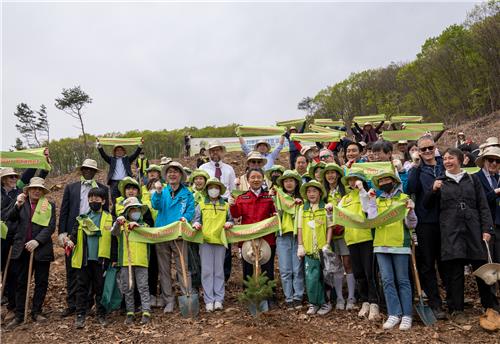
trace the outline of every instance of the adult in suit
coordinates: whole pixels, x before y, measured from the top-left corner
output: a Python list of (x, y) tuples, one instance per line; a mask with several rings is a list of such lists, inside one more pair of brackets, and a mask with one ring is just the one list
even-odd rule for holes
[[(95, 180), (95, 174), (99, 171), (96, 160), (86, 159), (78, 169), (81, 175), (80, 181), (69, 184), (65, 187), (60, 213), (58, 237), (60, 245), (65, 247), (68, 240), (68, 236), (71, 232), (76, 222), (76, 219), (79, 215), (86, 214), (90, 211), (88, 201), (88, 194), (91, 188), (98, 187), (104, 189), (107, 195), (103, 209), (109, 212), (109, 188)], [(71, 267), (71, 254), (65, 256), (66, 262), (66, 277), (67, 299), (67, 307), (62, 314), (63, 318), (74, 314), (76, 307), (76, 270)]]

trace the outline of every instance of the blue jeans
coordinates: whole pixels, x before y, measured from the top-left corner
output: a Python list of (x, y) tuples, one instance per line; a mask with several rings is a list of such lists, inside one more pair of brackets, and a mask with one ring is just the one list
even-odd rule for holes
[(304, 270), (303, 263), (297, 256), (297, 246), (298, 248), (297, 238), (291, 233), (287, 233), (276, 238), (276, 247), (278, 258), (279, 268), (282, 286), (285, 296), (285, 302), (302, 301), (304, 290)]
[(386, 303), (388, 311), (388, 315), (399, 316), (412, 316), (412, 293), (409, 276), (409, 261), (410, 255), (406, 254), (398, 254), (376, 253), (378, 263), (381, 275)]

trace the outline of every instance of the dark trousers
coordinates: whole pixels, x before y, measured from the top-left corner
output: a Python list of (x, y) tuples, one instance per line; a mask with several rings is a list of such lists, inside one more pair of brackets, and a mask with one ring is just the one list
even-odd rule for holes
[[(295, 163), (297, 158), (300, 154), (300, 152), (296, 150), (292, 150), (294, 151), (289, 151), (290, 161), (290, 169), (295, 169)], [(293, 144), (292, 142), (291, 144)]]
[(373, 240), (361, 243), (355, 244), (348, 246), (351, 258), (352, 268), (356, 283), (359, 295), (359, 301), (361, 302), (378, 303), (378, 295), (375, 281), (373, 247)]
[(229, 279), (231, 274), (232, 266), (232, 251), (231, 244), (228, 244), (228, 246), (225, 253), (224, 266), (224, 271), (225, 281), (227, 282)]
[[(274, 261), (276, 250), (276, 246), (271, 246), (271, 255), (270, 260), (266, 263), (260, 266), (261, 270), (261, 274), (265, 272), (267, 277), (271, 280), (274, 280)], [(248, 263), (244, 260), (242, 260), (243, 264), (243, 279), (247, 279), (248, 276), (252, 276), (253, 274), (253, 264)]]
[[(86, 266), (76, 270), (77, 283), (76, 284), (76, 311), (78, 315), (86, 315), (87, 311), (90, 309), (89, 300), (95, 301), (96, 309), (98, 315), (104, 315), (106, 312), (105, 308), (101, 305), (101, 299), (103, 291), (103, 287), (104, 281), (102, 264), (97, 261), (88, 261)], [(88, 291), (92, 291), (90, 295)]]
[(7, 274), (7, 276), (4, 288), (4, 296), (8, 299), (7, 310), (15, 310), (16, 286), (16, 280), (17, 280), (15, 271), (13, 267), (13, 262), (11, 259), (7, 272), (5, 268), (7, 263), (8, 253), (12, 246), (7, 240), (1, 239), (1, 270), (3, 274)]
[[(117, 198), (121, 196), (120, 192), (118, 188), (119, 180), (111, 180), (109, 183), (110, 192), (111, 196), (112, 202), (111, 204), (114, 206), (116, 202), (116, 198)], [(115, 214), (118, 216), (119, 216), (119, 214)]]
[(492, 257), (493, 262), (500, 263), (500, 225), (496, 225), (495, 228), (495, 235), (494, 239), (493, 250), (491, 251)]
[(149, 287), (150, 295), (156, 296), (159, 295), (158, 290), (158, 276), (159, 272), (158, 267), (158, 262), (156, 252), (156, 246), (154, 245), (149, 245), (150, 253), (149, 257), (148, 274), (148, 283)]
[[(24, 317), (24, 311), (26, 299), (26, 294), (28, 277), (30, 254), (26, 251), (24, 251), (18, 259), (12, 261), (13, 266), (15, 266), (14, 270), (17, 277), (16, 296), (16, 304), (15, 315), (18, 320), (22, 320)], [(35, 286), (32, 303), (31, 314), (33, 317), (41, 313), (42, 307), (48, 287), (50, 263), (49, 261), (39, 261), (33, 260), (33, 266)]]
[[(442, 262), (446, 289), (446, 295), (448, 310), (451, 313), (455, 311), (464, 311), (464, 285), (465, 281), (464, 270), (464, 266), (470, 263), (474, 271), (487, 261), (470, 261), (462, 259), (456, 259)], [(476, 281), (482, 305), (485, 309), (488, 308), (498, 309), (498, 302), (494, 293), (494, 286), (489, 286), (480, 278), (476, 277)]]
[(201, 286), (201, 263), (199, 251), (199, 244), (195, 243), (187, 242), (188, 250), (188, 265), (189, 271), (191, 275), (191, 282), (193, 291), (199, 292), (198, 291)]
[(442, 301), (439, 292), (438, 282), (436, 268), (436, 263), (444, 283), (447, 284), (443, 277), (443, 268), (440, 257), (441, 253), (440, 227), (438, 223), (432, 224), (425, 224), (418, 224), (416, 230), (418, 245), (416, 248), (417, 265), (422, 288), (425, 292), (428, 298), (429, 306), (433, 308), (441, 307)]
[(72, 268), (71, 263), (72, 254), (68, 258), (65, 254), (66, 281), (67, 297), (66, 296), (67, 305), (68, 309), (76, 310), (76, 301), (77, 279), (77, 269)]

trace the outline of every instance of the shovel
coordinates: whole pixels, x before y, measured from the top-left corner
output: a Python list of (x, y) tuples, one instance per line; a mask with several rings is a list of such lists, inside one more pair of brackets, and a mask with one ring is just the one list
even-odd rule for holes
[(414, 306), (420, 318), (425, 326), (432, 326), (437, 320), (432, 310), (429, 306), (425, 305), (423, 301), (422, 292), (418, 273), (416, 265), (415, 250), (415, 243), (411, 239), (412, 252), (411, 256), (412, 262), (412, 269), (419, 299), (419, 302)]
[(482, 279), (486, 284), (491, 285), (495, 284), (497, 280), (500, 280), (500, 263), (493, 263), (492, 260), (488, 243), (488, 241), (484, 240), (485, 245), (487, 250), (488, 258), (488, 263), (483, 265), (473, 272), (473, 275)]
[(179, 254), (183, 280), (183, 285), (186, 292), (186, 295), (179, 296), (178, 299), (179, 306), (182, 316), (186, 318), (193, 318), (197, 316), (199, 312), (199, 303), (198, 294), (192, 294), (188, 286), (187, 268), (185, 264), (184, 249), (179, 248), (177, 240), (173, 240)]
[(7, 276), (8, 271), (10, 263), (12, 251), (12, 245), (9, 249), (8, 255), (2, 278), (2, 284), (0, 294), (0, 300), (3, 296), (6, 284)]
[(32, 276), (33, 262), (34, 256), (34, 252), (33, 250), (30, 254), (29, 267), (28, 272), (26, 294), (25, 302), (24, 315), (24, 323), (26, 324), (28, 320), (28, 315), (29, 299), (30, 289)]

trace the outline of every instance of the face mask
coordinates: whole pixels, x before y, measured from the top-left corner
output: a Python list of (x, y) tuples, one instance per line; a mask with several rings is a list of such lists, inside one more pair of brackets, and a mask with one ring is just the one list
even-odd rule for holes
[(382, 190), (384, 192), (389, 193), (393, 190), (394, 186), (394, 183), (390, 183), (388, 184), (380, 185), (380, 190)]
[(220, 194), (220, 190), (217, 188), (212, 188), (208, 189), (208, 195), (212, 198), (217, 198)]
[(131, 220), (136, 221), (138, 221), (140, 219), (141, 215), (141, 213), (136, 211), (137, 212), (130, 213), (130, 216)]
[(95, 212), (99, 211), (101, 209), (102, 203), (100, 202), (90, 202), (89, 205), (90, 209)]

